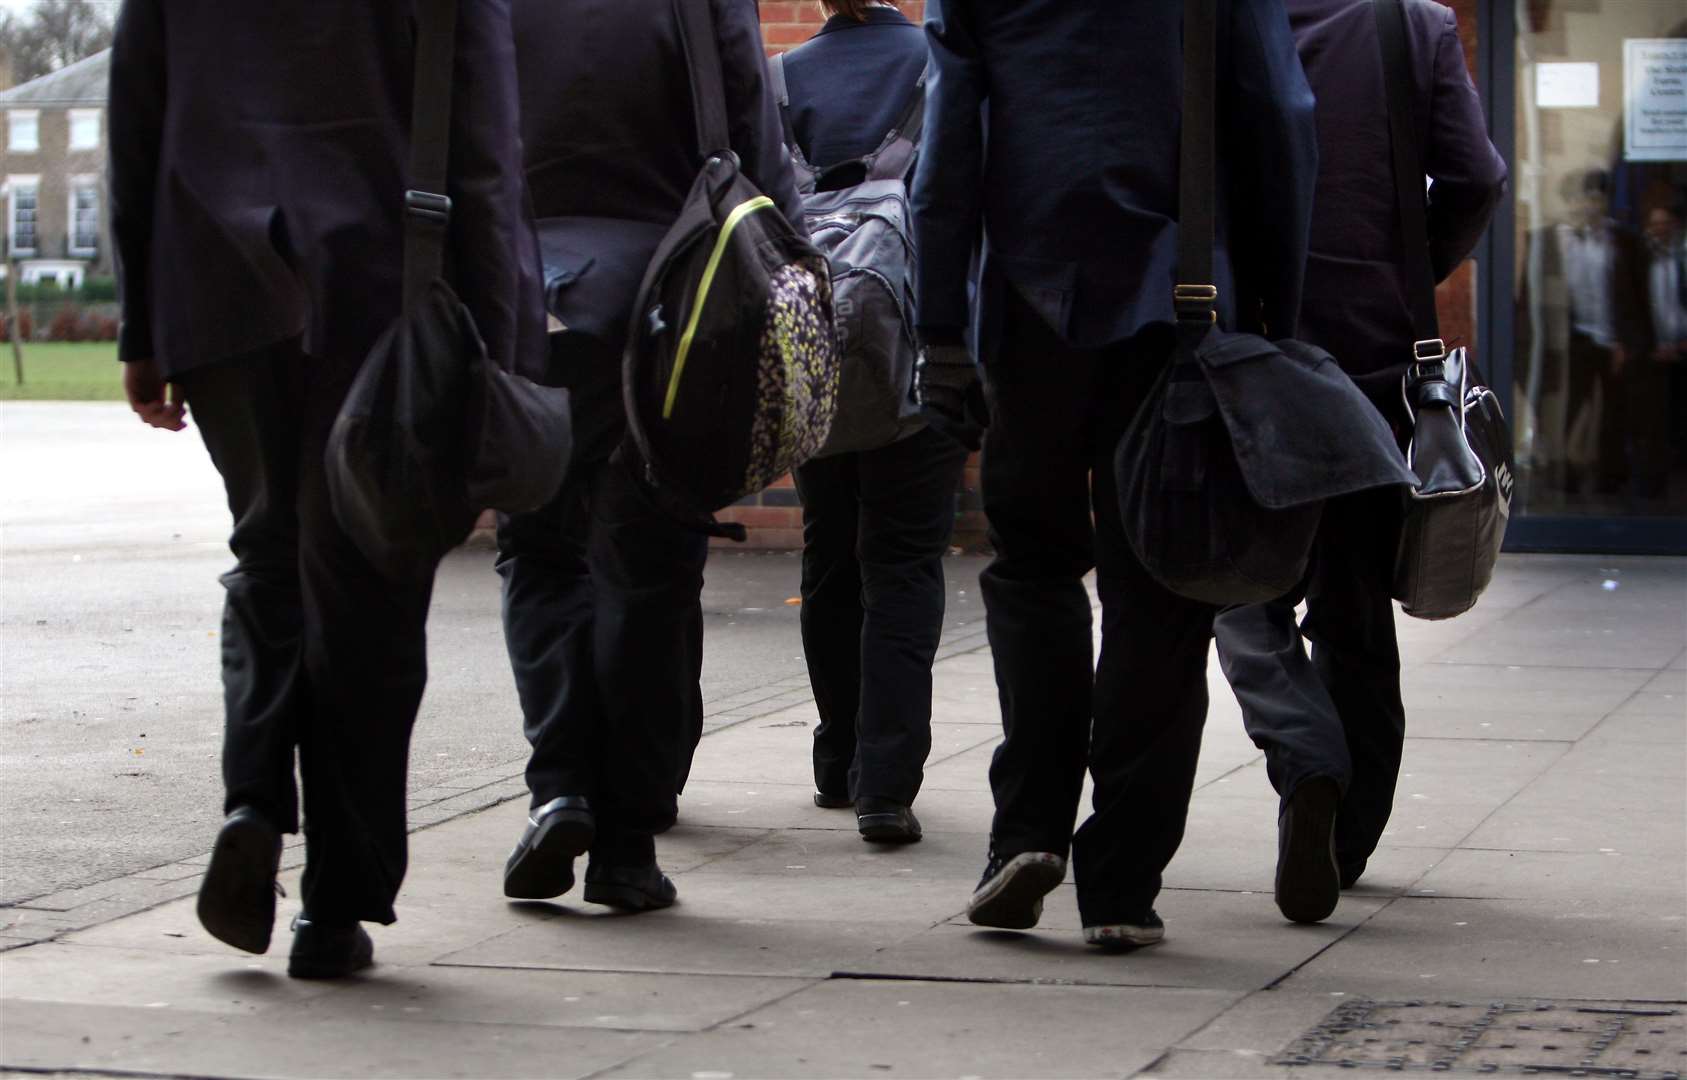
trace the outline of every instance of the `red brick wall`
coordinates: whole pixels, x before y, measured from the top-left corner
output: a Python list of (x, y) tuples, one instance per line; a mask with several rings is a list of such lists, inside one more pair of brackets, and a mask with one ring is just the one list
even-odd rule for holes
[[(750, 531), (750, 544), (761, 547), (792, 548), (801, 546), (801, 513), (796, 494), (787, 477), (746, 505), (723, 511), (721, 519), (744, 523)], [(765, 40), (770, 53), (783, 51), (807, 40), (826, 19), (817, 0), (759, 0)], [(1475, 343), (1475, 280), (1473, 264), (1466, 263), (1438, 292), (1443, 334), (1448, 342)], [(978, 547), (984, 539), (984, 522), (980, 507), (977, 455), (968, 462), (961, 495), (961, 512), (955, 543), (964, 547)], [(1472, 75), (1477, 75), (1477, 0), (1445, 0), (1456, 12)], [(925, 0), (903, 0), (898, 6), (910, 19), (923, 19)]]
[[(764, 39), (770, 53), (784, 51), (807, 40), (826, 19), (818, 0), (759, 0)], [(900, 0), (897, 6), (908, 18), (918, 21), (924, 18), (925, 0)]]

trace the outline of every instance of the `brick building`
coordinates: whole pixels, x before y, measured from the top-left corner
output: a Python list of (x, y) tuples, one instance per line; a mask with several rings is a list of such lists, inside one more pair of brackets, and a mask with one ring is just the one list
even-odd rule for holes
[[(724, 519), (741, 522), (750, 530), (750, 543), (763, 547), (785, 548), (801, 546), (801, 506), (788, 478), (770, 489), (719, 515)], [(765, 41), (770, 53), (781, 52), (807, 40), (826, 21), (819, 0), (763, 0), (759, 4)], [(1442, 288), (1441, 299), (1446, 337), (1474, 340), (1472, 325), (1475, 307), (1474, 278), (1468, 265)], [(963, 480), (956, 543), (970, 548), (983, 542), (984, 526), (978, 487), (978, 458), (969, 461)], [(1476, 0), (1455, 0), (1451, 5), (1458, 11), (1468, 60), (1474, 72), (1476, 63)], [(897, 6), (909, 19), (923, 19), (926, 0), (903, 0)]]
[(4, 141), (0, 141), (0, 176), (4, 182), (6, 260), (17, 264), (20, 281), (27, 284), (51, 279), (68, 288), (80, 285), (85, 277), (112, 274), (105, 187), (107, 150), (104, 124), (110, 54), (107, 50), (0, 93), (0, 112), (4, 119)]

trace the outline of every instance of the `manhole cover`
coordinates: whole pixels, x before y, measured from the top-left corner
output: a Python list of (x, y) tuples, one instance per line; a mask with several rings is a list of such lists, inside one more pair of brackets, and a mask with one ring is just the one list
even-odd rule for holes
[(1514, 1001), (1473, 1004), (1422, 1001), (1374, 1002), (1360, 999), (1343, 1005), (1316, 1027), (1307, 1032), (1271, 1061), (1281, 1065), (1332, 1065), (1351, 1068), (1476, 1072), (1485, 1074), (1628, 1077), (1644, 1080), (1680, 1080), (1687, 1071), (1687, 1018), (1680, 1007), (1617, 1002), (1566, 1002)]

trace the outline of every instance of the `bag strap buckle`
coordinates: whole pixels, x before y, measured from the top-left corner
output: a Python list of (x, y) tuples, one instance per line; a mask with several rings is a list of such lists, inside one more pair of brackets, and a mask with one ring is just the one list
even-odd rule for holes
[(1216, 304), (1218, 297), (1218, 290), (1214, 284), (1176, 284), (1174, 288), (1174, 310), (1179, 323), (1190, 322), (1211, 324), (1217, 321)]
[(1406, 377), (1408, 382), (1414, 385), (1427, 381), (1444, 380), (1446, 373), (1445, 359), (1447, 354), (1443, 339), (1436, 338), (1417, 341), (1413, 346), (1414, 361), (1407, 365)]
[(452, 207), (452, 200), (446, 195), (410, 189), (405, 192), (405, 203), (406, 213), (425, 223), (437, 225), (444, 228), (449, 223)]

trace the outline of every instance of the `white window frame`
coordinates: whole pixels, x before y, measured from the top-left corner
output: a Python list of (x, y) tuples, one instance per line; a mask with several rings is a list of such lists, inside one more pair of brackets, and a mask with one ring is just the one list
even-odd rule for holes
[[(6, 179), (6, 245), (8, 257), (31, 257), (37, 254), (41, 238), (41, 192), (39, 175), (9, 175)], [(33, 188), (36, 194), (35, 247), (24, 249), (17, 248), (14, 243), (17, 220), (16, 194), (20, 188)]]
[[(7, 111), (7, 149), (13, 153), (31, 153), (38, 152), (40, 148), (40, 111), (33, 109), (16, 109)], [(17, 124), (23, 120), (28, 120), (34, 124), (35, 136), (33, 144), (25, 146), (19, 144), (17, 136)]]
[[(100, 149), (102, 141), (101, 122), (101, 109), (97, 107), (90, 108), (72, 108), (68, 110), (67, 132), (67, 146), (70, 151), (87, 151)], [(91, 122), (93, 134), (91, 143), (77, 143), (76, 136), (79, 121)]]
[[(67, 252), (73, 257), (91, 258), (97, 255), (100, 236), (100, 215), (102, 211), (102, 193), (98, 175), (93, 174), (77, 174), (69, 177), (67, 197), (67, 227), (66, 236)], [(93, 209), (95, 216), (93, 232), (96, 244), (87, 247), (77, 246), (77, 212), (76, 197), (78, 189), (93, 189), (94, 195)]]

